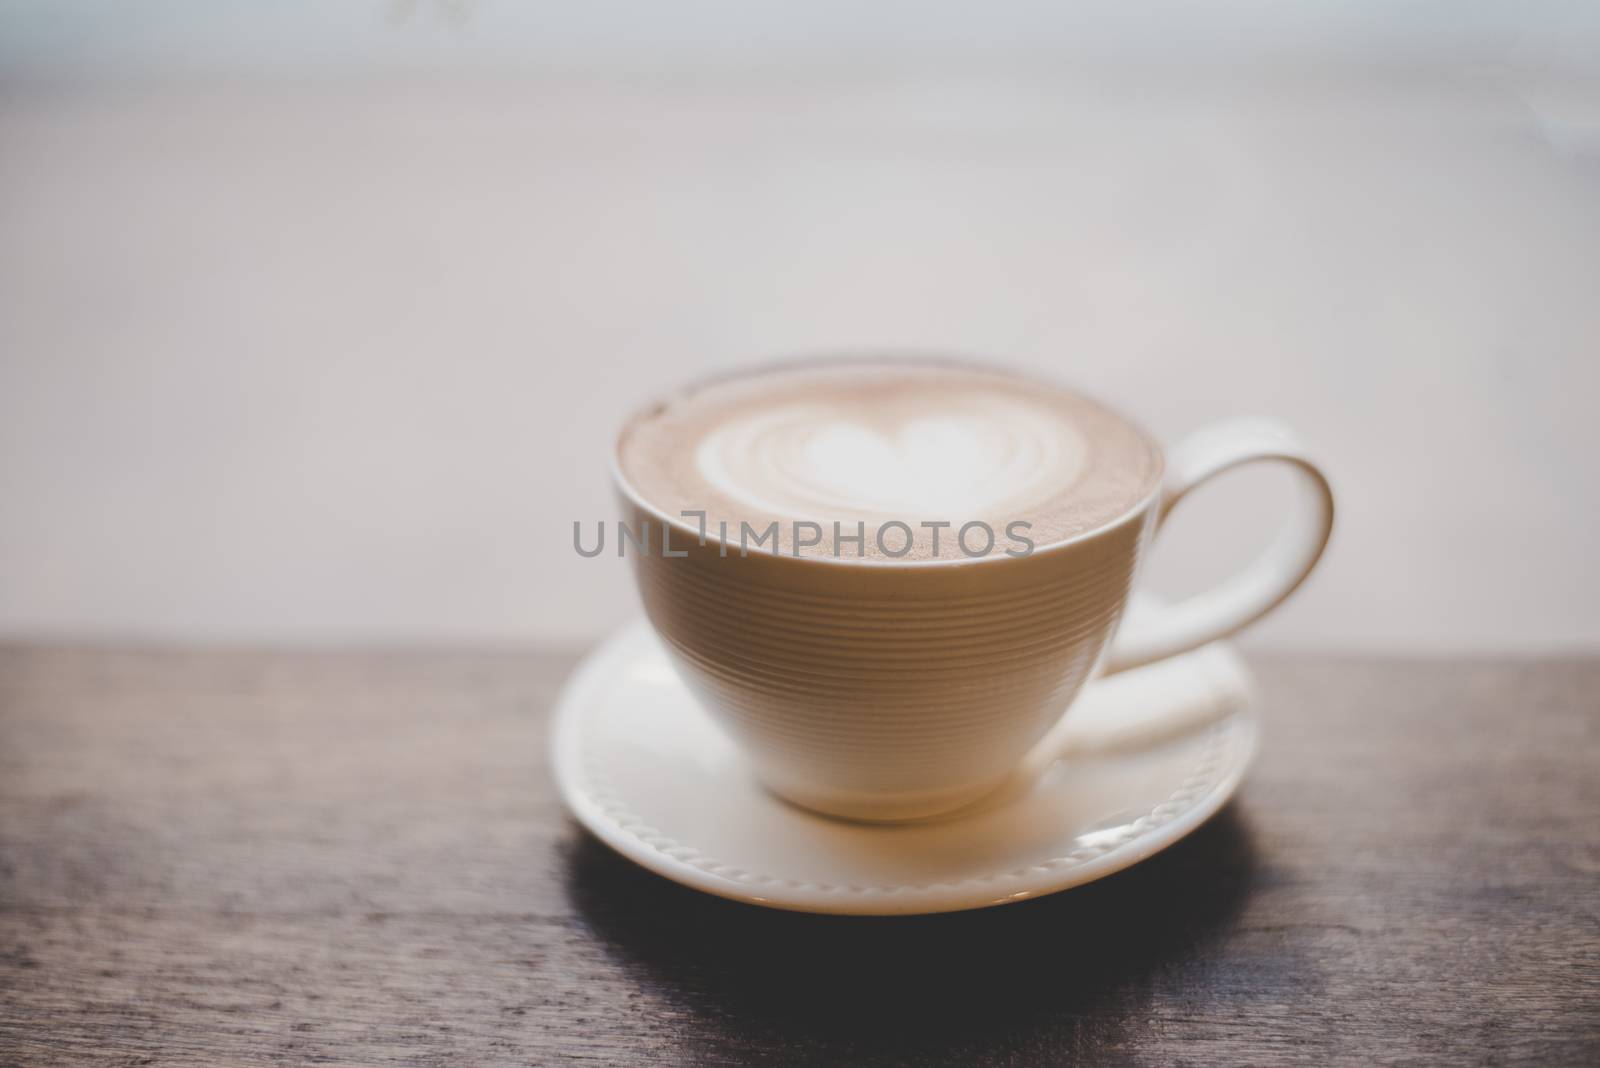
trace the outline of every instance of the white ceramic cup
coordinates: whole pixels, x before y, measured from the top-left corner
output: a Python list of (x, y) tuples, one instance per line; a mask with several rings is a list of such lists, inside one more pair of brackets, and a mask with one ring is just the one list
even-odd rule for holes
[[(1087, 678), (1148, 664), (1232, 635), (1278, 605), (1298, 587), (1319, 560), (1333, 526), (1334, 503), (1327, 479), (1290, 430), (1268, 419), (1249, 419), (1211, 425), (1167, 453), (1161, 488), (1115, 519), (1066, 541), (1038, 546), (1030, 555), (912, 561), (778, 555), (722, 547), (713, 536), (701, 544), (697, 521), (662, 512), (629, 483), (614, 450), (612, 471), (626, 523), (636, 532), (646, 523), (651, 552), (631, 554), (646, 613), (686, 683), (750, 758), (754, 771), (771, 790), (800, 805), (833, 816), (876, 821), (921, 818), (962, 807), (999, 786), (1060, 719)], [(1264, 461), (1286, 465), (1304, 489), (1302, 505), (1265, 553), (1228, 582), (1117, 631), (1140, 560), (1153, 534), (1180, 499), (1227, 470)], [(674, 554), (660, 553), (664, 529)]]

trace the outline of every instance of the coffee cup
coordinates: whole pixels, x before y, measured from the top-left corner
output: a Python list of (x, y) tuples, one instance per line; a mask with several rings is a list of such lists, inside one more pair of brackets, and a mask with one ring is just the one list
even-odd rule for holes
[[(754, 774), (777, 795), (828, 816), (867, 820), (913, 820), (959, 809), (999, 787), (1059, 721), (1087, 680), (1175, 656), (1236, 633), (1281, 604), (1313, 570), (1331, 533), (1334, 505), (1327, 478), (1296, 437), (1275, 420), (1245, 418), (1210, 426), (1165, 452), (1138, 425), (1067, 387), (974, 363), (914, 357), (794, 361), (696, 383), (647, 405), (626, 422), (613, 453), (612, 472), (642, 606), (687, 686), (748, 757)], [(1215, 589), (1121, 624), (1139, 566), (1152, 539), (1177, 503), (1225, 471), (1262, 462), (1285, 466), (1303, 491), (1290, 522), (1260, 557)]]

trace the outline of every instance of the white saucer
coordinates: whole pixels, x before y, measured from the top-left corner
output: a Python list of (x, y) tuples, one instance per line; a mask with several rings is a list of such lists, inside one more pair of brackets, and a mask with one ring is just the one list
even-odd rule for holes
[(892, 825), (839, 822), (797, 808), (769, 793), (753, 779), (739, 754), (683, 687), (653, 632), (641, 621), (609, 639), (578, 667), (558, 702), (553, 729), (553, 765), (561, 794), (577, 818), (605, 843), (641, 865), (681, 884), (738, 901), (798, 911), (850, 914), (915, 914), (975, 908), (1024, 900), (1090, 882), (1146, 859), (1198, 827), (1232, 795), (1253, 755), (1258, 734), (1249, 677), (1237, 655), (1224, 643), (1092, 684), (1079, 697), (1061, 731), (1064, 755), (1017, 795), (942, 821)]

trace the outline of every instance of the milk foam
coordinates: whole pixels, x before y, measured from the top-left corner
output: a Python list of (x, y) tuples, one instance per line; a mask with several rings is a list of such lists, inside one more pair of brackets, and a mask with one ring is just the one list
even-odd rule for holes
[(920, 397), (902, 413), (870, 412), (853, 403), (797, 404), (737, 414), (702, 437), (695, 454), (695, 468), (716, 493), (756, 514), (822, 522), (901, 519), (905, 521), (992, 516), (1023, 510), (1078, 480), (1087, 459), (1087, 447), (1078, 431), (1045, 409), (1014, 398), (950, 393)]
[[(916, 529), (908, 559), (932, 556), (932, 537), (919, 523), (985, 521), (999, 534), (1013, 521), (1027, 522), (1038, 545), (1074, 535), (1126, 512), (1153, 491), (1161, 466), (1159, 451), (1137, 428), (1077, 393), (1000, 373), (933, 363), (870, 362), (787, 366), (697, 387), (631, 422), (619, 442), (620, 467), (638, 494), (670, 517), (704, 510), (710, 532), (725, 522), (734, 540), (742, 522), (759, 531), (778, 520), (785, 553), (790, 550), (792, 522), (867, 526), (867, 556), (881, 556), (870, 533), (880, 524), (898, 520)], [(805, 555), (832, 555), (826, 543)]]

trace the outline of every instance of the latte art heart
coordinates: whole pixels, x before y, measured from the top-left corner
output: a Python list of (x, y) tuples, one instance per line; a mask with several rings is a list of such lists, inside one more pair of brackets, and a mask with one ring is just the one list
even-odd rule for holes
[(922, 412), (898, 421), (836, 406), (798, 405), (744, 414), (708, 432), (696, 451), (696, 468), (709, 487), (728, 501), (745, 505), (752, 513), (823, 522), (900, 519), (906, 521), (997, 516), (1069, 488), (1082, 472), (1088, 450), (1073, 427), (1026, 403), (981, 396), (948, 399), (948, 410)]
[(787, 366), (716, 382), (689, 391), (628, 424), (619, 443), (619, 467), (634, 491), (671, 519), (703, 511), (708, 531), (736, 543), (743, 524), (758, 532), (780, 523), (779, 550), (807, 555), (837, 555), (828, 543), (806, 547), (792, 531), (796, 522), (869, 531), (862, 554), (870, 560), (899, 559), (905, 535), (895, 537), (893, 551), (874, 544), (871, 532), (891, 520), (912, 528), (906, 561), (939, 556), (925, 521), (960, 526), (980, 521), (999, 533), (1020, 521), (1040, 545), (1072, 536), (1124, 515), (1153, 492), (1161, 467), (1160, 453), (1142, 432), (1103, 407), (1069, 390), (977, 368), (886, 361)]

